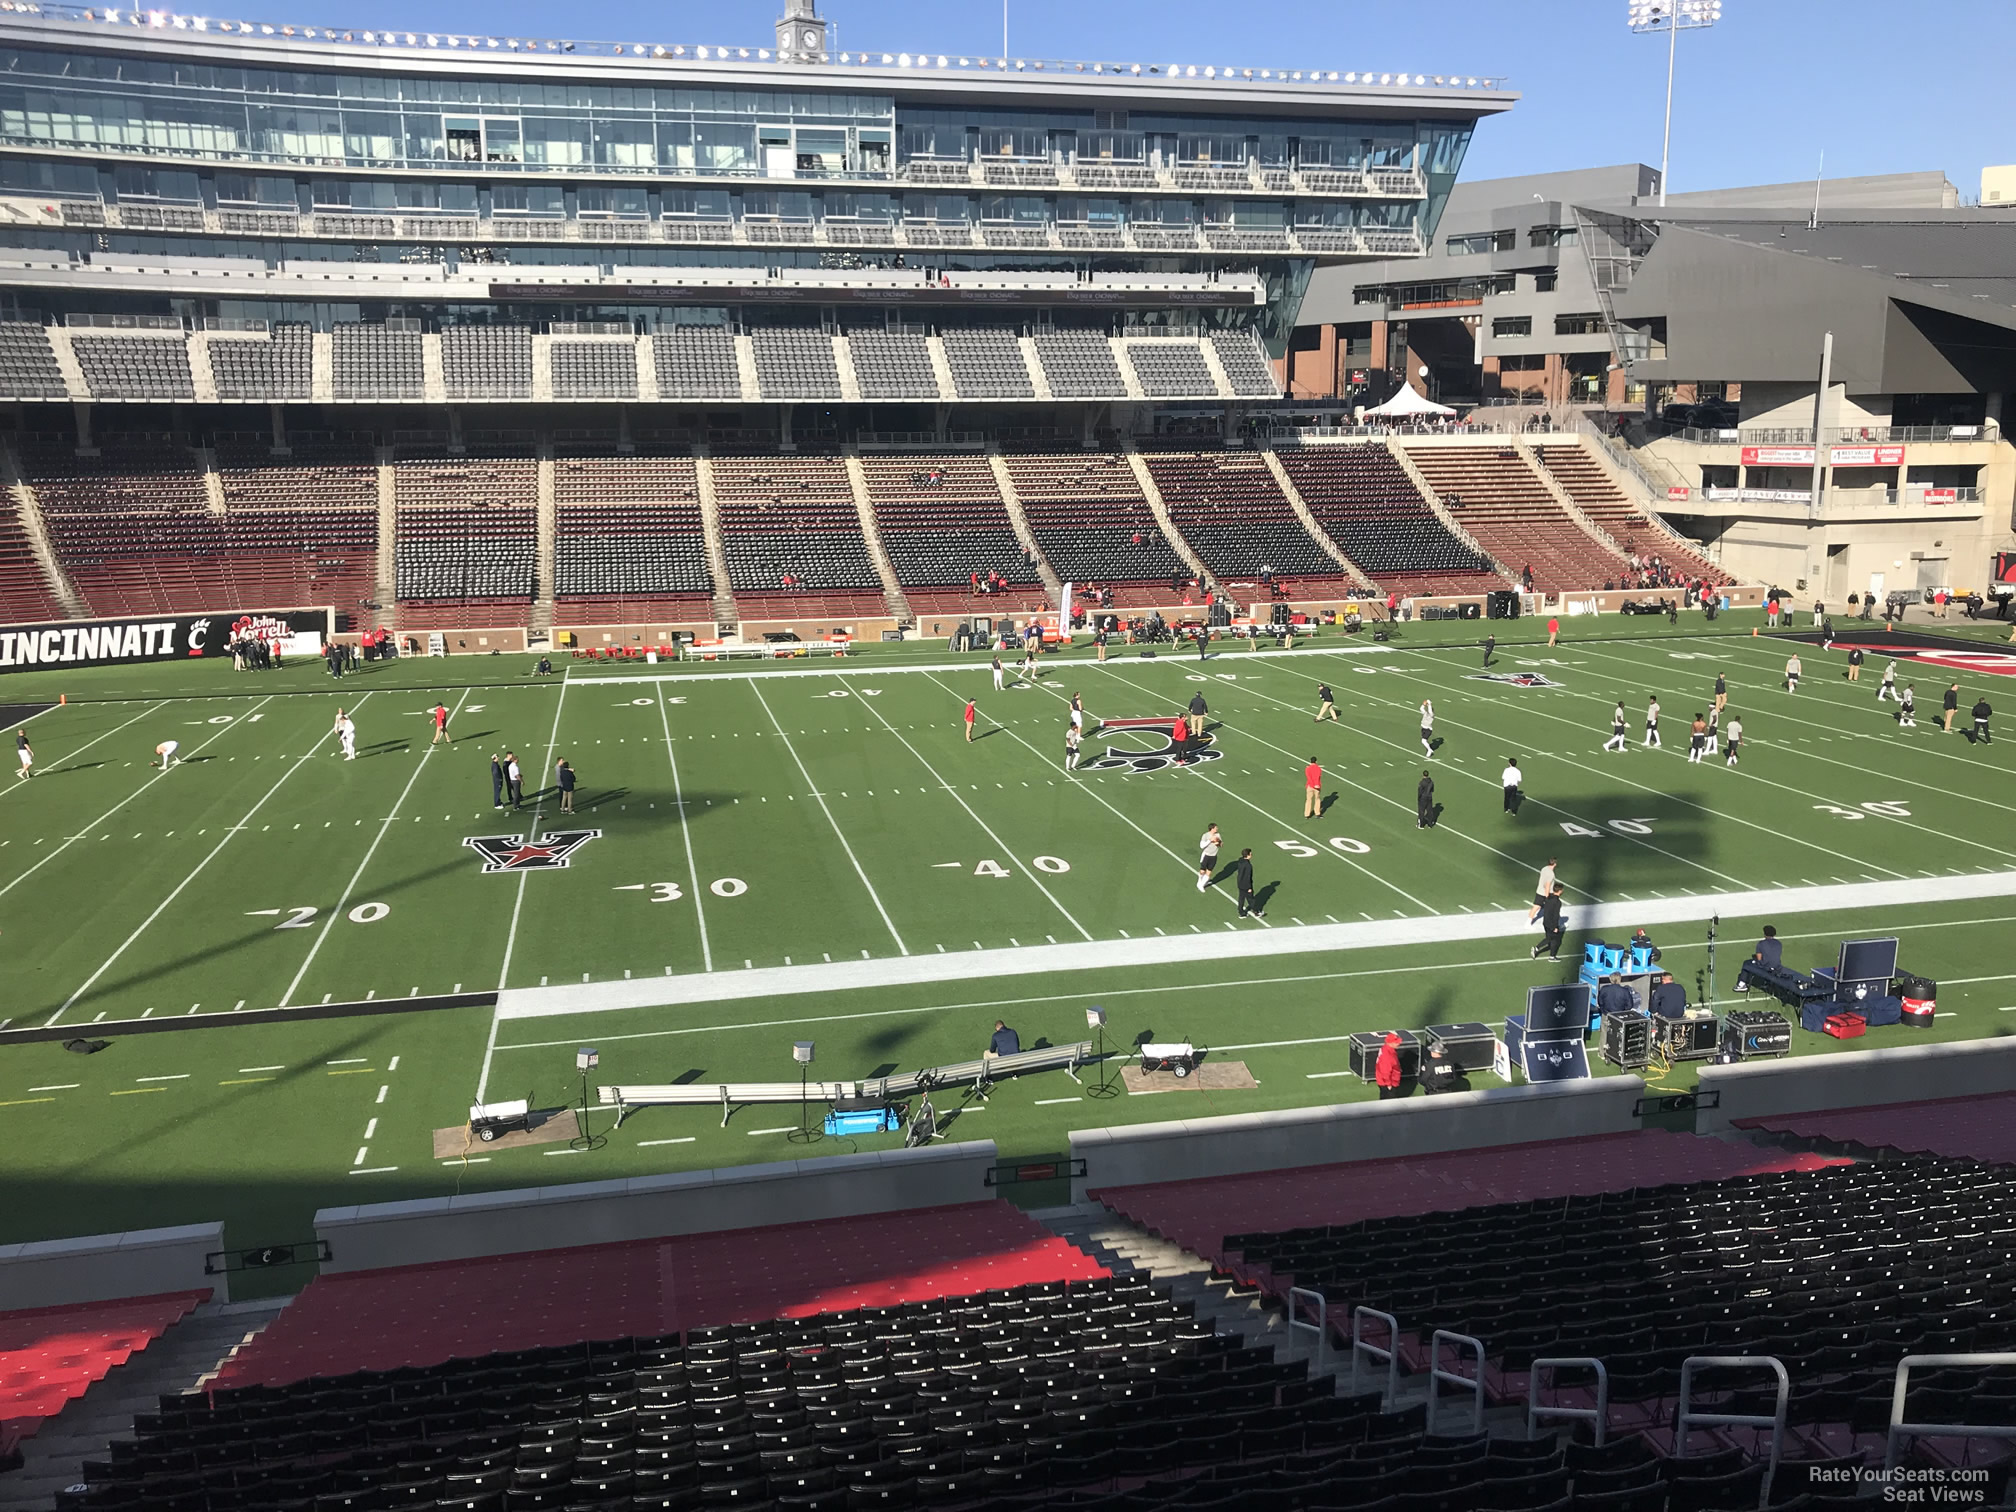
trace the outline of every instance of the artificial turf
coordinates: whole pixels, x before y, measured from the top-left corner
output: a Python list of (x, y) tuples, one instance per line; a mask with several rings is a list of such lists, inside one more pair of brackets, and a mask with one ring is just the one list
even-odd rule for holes
[[(550, 1106), (579, 1099), (574, 1047), (596, 1044), (602, 1081), (789, 1079), (791, 1040), (816, 1039), (820, 1075), (850, 1079), (972, 1056), (1001, 1016), (1029, 1043), (1082, 1038), (1086, 1004), (1108, 1006), (1111, 1041), (1184, 1036), (1249, 1065), (1255, 1089), (1099, 1097), (1056, 1072), (1002, 1087), (948, 1131), (994, 1138), (1010, 1161), (1060, 1152), (1072, 1127), (1340, 1101), (1361, 1095), (1344, 1039), (1356, 1030), (1505, 1017), (1529, 986), (1571, 977), (1586, 904), (1909, 880), (1912, 901), (1774, 915), (1795, 964), (1829, 963), (1844, 935), (1898, 932), (1906, 967), (1942, 981), (1936, 1038), (2002, 1033), (2016, 1000), (2002, 966), (2016, 902), (1944, 898), (1953, 875), (2004, 871), (2016, 828), (2006, 749), (1938, 733), (1935, 668), (1917, 668), (1919, 730), (1901, 732), (1874, 699), (1881, 656), (1850, 686), (1841, 654), (1805, 644), (1806, 688), (1778, 687), (1787, 645), (1748, 635), (1754, 617), (1716, 627), (1579, 620), (1551, 651), (1537, 622), (1502, 628), (1496, 673), (1541, 673), (1549, 688), (1478, 680), (1480, 626), (1411, 626), (1391, 646), (1333, 636), (1292, 653), (1053, 655), (1038, 686), (992, 692), (985, 657), (894, 645), (839, 662), (682, 667), (569, 663), (542, 680), (521, 657), (393, 662), (335, 686), (318, 664), (248, 675), (206, 664), (13, 677), (10, 700), (69, 700), (31, 719), (39, 775), (0, 792), (0, 959), (9, 1025), (101, 1026), (102, 1053), (0, 1042), (0, 1172), (15, 1200), (0, 1208), (0, 1242), (223, 1217), (233, 1244), (304, 1239), (316, 1206), (795, 1157), (780, 1109), (645, 1110), (591, 1152), (546, 1145), (437, 1160), (431, 1132), (460, 1124), (478, 1087)], [(1062, 772), (1065, 699), (1077, 690), (1096, 721), (1172, 714), (1203, 689), (1217, 758), (1182, 770)], [(1570, 936), (1560, 964), (1531, 963), (1524, 932), (1380, 945), (1379, 925), (1522, 912), (1550, 855), (1569, 889)], [(120, 1035), (105, 1024), (499, 988), (548, 1017), (472, 1008)], [(1747, 730), (1742, 767), (1685, 763), (1686, 726), (1721, 670)], [(1215, 819), (1229, 848), (1254, 847), (1265, 921), (1237, 918), (1229, 881), (1196, 891), (1196, 836)], [(594, 831), (558, 869), (487, 874), (467, 839)], [(1705, 919), (1653, 930), (1690, 994), (1705, 990)], [(492, 810), (488, 756), (509, 747), (527, 770), (525, 811)], [(1726, 1000), (1761, 917), (1721, 919), (1718, 995)], [(1356, 949), (1290, 950), (1297, 927), (1363, 925)], [(1413, 788), (1428, 764), (1445, 811), (1436, 831), (1416, 830)], [(1517, 756), (1531, 797), (1517, 817), (1501, 812), (1499, 767)], [(1663, 754), (1639, 749), (1640, 710), (1653, 691), (1665, 706)], [(549, 775), (561, 755), (580, 773), (574, 816), (559, 815)], [(1302, 763), (1325, 764), (1325, 812), (1301, 819)], [(360, 759), (341, 761), (330, 728), (339, 703), (355, 715)], [(1634, 717), (1628, 755), (1601, 751), (1617, 697)], [(453, 710), (454, 747), (429, 747), (426, 712), (437, 696)], [(1424, 763), (1417, 731), (1420, 699), (1433, 697), (1441, 749)], [(183, 765), (157, 774), (148, 755), (162, 738), (182, 741)], [(1154, 742), (1092, 732), (1085, 759)], [(1317, 682), (1335, 688), (1341, 721), (1313, 724)], [(582, 983), (638, 1003), (580, 1013)], [(894, 1136), (824, 1141), (819, 1153), (889, 1145)], [(1966, 669), (1963, 708), (2001, 681)], [(1071, 969), (1044, 971), (1042, 950), (1077, 945)], [(959, 714), (977, 696), (981, 739), (964, 740)], [(1797, 1053), (1855, 1053), (1802, 1033)]]

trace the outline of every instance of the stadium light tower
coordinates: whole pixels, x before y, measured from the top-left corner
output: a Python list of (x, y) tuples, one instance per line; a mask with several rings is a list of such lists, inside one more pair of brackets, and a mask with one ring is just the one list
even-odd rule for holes
[(1628, 0), (1630, 29), (1637, 33), (1668, 33), (1669, 51), (1659, 201), (1661, 208), (1667, 204), (1667, 184), (1670, 156), (1674, 72), (1678, 31), (1684, 29), (1706, 29), (1721, 19), (1722, 0)]

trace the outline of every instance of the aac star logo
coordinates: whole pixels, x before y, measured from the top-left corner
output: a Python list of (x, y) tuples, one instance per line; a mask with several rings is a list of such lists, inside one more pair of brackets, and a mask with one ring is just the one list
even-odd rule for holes
[[(1151, 746), (1131, 748), (1108, 746), (1103, 757), (1083, 763), (1079, 769), (1083, 772), (1120, 770), (1128, 774), (1146, 774), (1176, 765), (1176, 748), (1168, 733), (1176, 718), (1172, 716), (1162, 717), (1104, 719), (1098, 726), (1099, 733), (1118, 731), (1140, 731), (1142, 738), (1152, 742)], [(1223, 753), (1211, 745), (1193, 744), (1183, 762), (1184, 766), (1219, 760)]]
[(601, 836), (601, 830), (555, 831), (533, 841), (522, 835), (465, 838), (463, 844), (479, 853), (483, 859), (484, 874), (565, 868), (569, 866), (574, 855), (584, 844)]

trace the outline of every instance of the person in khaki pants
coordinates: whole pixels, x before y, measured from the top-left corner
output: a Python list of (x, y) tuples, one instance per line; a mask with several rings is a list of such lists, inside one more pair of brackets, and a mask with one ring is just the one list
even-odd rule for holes
[(1322, 804), (1322, 767), (1312, 755), (1305, 769), (1305, 797), (1303, 817), (1313, 817), (1320, 816)]

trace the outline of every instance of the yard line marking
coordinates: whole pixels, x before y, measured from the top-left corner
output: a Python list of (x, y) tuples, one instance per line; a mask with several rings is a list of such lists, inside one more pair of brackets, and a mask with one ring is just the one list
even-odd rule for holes
[(795, 1126), (782, 1127), (747, 1131), (750, 1137), (779, 1134), (784, 1134), (794, 1132)]
[[(179, 700), (148, 701), (148, 705), (138, 714), (71, 751), (65, 759), (73, 759), (87, 751), (93, 746), (155, 712), (161, 703), (171, 703)], [(29, 784), (18, 782), (5, 791), (16, 792), (24, 790)], [(47, 776), (65, 770), (63, 766), (53, 765), (47, 769)], [(54, 711), (57, 705), (29, 717), (32, 719)], [(29, 722), (25, 719), (22, 724)]]
[(377, 1095), (374, 1100), (374, 1104), (381, 1105), (383, 1104), (389, 1091), (389, 1084), (385, 1084), (380, 1087)]
[(870, 709), (886, 729), (897, 738), (938, 784), (946, 790), (1002, 852), (1011, 856), (1022, 868), (1023, 874), (1081, 936), (1088, 942), (1095, 937), (1074, 916), (1043, 882), (1034, 867), (1025, 862), (979, 815), (916, 747), (883, 715), (878, 707), (871, 704)]
[[(515, 948), (515, 944), (529, 872), (521, 871), (499, 974), (499, 991), (506, 984)], [(551, 769), (554, 751), (557, 747), (557, 734), (572, 671), (564, 673), (556, 700), (556, 706), (541, 775)], [(543, 785), (535, 801), (534, 812), (527, 831), (528, 840), (536, 840), (544, 802)]]
[(764, 698), (760, 688), (752, 682), (751, 688), (787, 749), (812, 795), (817, 801), (871, 899), (903, 956), (907, 957), (909, 952), (887, 911), (822, 795), (818, 793), (809, 773), (790, 738)]
[(376, 1125), (379, 1120), (374, 1116), (367, 1123), (367, 1127), (363, 1137), (367, 1140), (375, 1136)]
[(108, 1094), (113, 1096), (140, 1095), (148, 1093), (157, 1093), (166, 1092), (166, 1087), (156, 1087), (116, 1090)]
[(1034, 1102), (1034, 1106), (1045, 1106), (1078, 1103), (1083, 1101), (1083, 1097), (1064, 1097), (1066, 1098), (1039, 1099)]
[(541, 1153), (547, 1156), (567, 1156), (578, 1155), (586, 1152), (586, 1150), (571, 1149), (549, 1150)]
[(674, 744), (669, 726), (669, 713), (661, 685), (656, 691), (667, 756), (674, 785), (674, 797), (679, 817), (679, 826), (689, 868), (690, 894), (695, 908), (703, 959), (703, 969), (712, 970), (711, 950), (705, 918), (703, 890), (699, 882), (690, 829), (684, 810), (683, 793)]
[(53, 1085), (32, 1087), (27, 1090), (33, 1093), (52, 1092), (57, 1091), (78, 1089), (83, 1084), (59, 1084)]
[(269, 1082), (275, 1079), (269, 1076), (245, 1077), (221, 1080), (217, 1085), (237, 1085)]
[[(1305, 1079), (1319, 1079), (1338, 1078), (1356, 1075), (1357, 1073), (1347, 1070), (1341, 1071), (1331, 1071), (1319, 1073), (1311, 1073), (1305, 1074)], [(1327, 1040), (1322, 1042), (1332, 1042)]]
[(399, 1066), (400, 1056), (396, 1054), (390, 1058), (387, 1068), (388, 1072), (396, 1072)]
[[(485, 1101), (487, 1089), (487, 1082), (496, 1046), (497, 1030), (499, 1019), (498, 1013), (493, 1009), (492, 1018), (480, 1071), (475, 1101), (481, 1103)], [(548, 990), (543, 987), (546, 979), (542, 978), (542, 990)]]
[(348, 1058), (346, 1059), (337, 1059), (326, 1061), (325, 1065), (335, 1066), (368, 1064), (368, 1058)]
[[(334, 924), (347, 910), (365, 871), (436, 748), (431, 743), (421, 754), (391, 811), (381, 822), (380, 827), (343, 890), (336, 907), (327, 914), (299, 968), (279, 998), (276, 1006), (284, 1008), (288, 1006), (327, 940)], [(451, 713), (451, 719), (460, 712), (471, 691), (465, 688)]]
[[(1957, 835), (1906, 819), (1885, 815), (1895, 822), (1922, 832), (1979, 849), (2001, 852), (2003, 847)], [(1868, 769), (1853, 762), (1827, 757), (1818, 753), (1811, 753), (1812, 759), (1831, 765), (1839, 766), (1867, 776)], [(1886, 763), (1884, 774), (1886, 778), (1909, 786), (1925, 788), (1930, 791), (1951, 792), (1936, 786), (1893, 774)], [(1747, 768), (1738, 768), (1738, 775), (1798, 794), (1799, 790), (1786, 784), (1774, 782)], [(1932, 746), (1884, 740), (1886, 751), (1894, 752), (1901, 745), (1908, 749), (1922, 750), (1945, 755)], [(2011, 811), (2010, 806), (1997, 803), (1988, 799), (1974, 799), (1970, 797), (1968, 801), (1981, 803)], [(1879, 737), (1850, 733), (1846, 738), (1875, 740)], [(1852, 707), (1837, 699), (1832, 699), (1837, 707)], [(1949, 756), (1949, 759), (1963, 759), (1956, 756)], [(1819, 793), (1807, 796), (1824, 796)], [(1609, 659), (1618, 660), (1614, 655)]]
[[(62, 1005), (46, 1022), (45, 1027), (54, 1026), (64, 1013), (89, 991), (97, 982), (205, 869), (231, 840), (233, 834), (243, 829), (289, 778), (306, 765), (316, 751), (312, 749), (301, 758), (290, 761), (281, 775), (248, 810), (239, 824), (227, 828), (222, 838), (152, 912)], [(372, 694), (367, 693), (357, 701), (360, 708)], [(228, 730), (245, 721), (236, 721)]]
[(139, 1083), (162, 1082), (185, 1079), (189, 1079), (191, 1074), (187, 1073), (170, 1074), (138, 1077), (134, 1080)]
[[(101, 825), (167, 775), (165, 769), (145, 781), (125, 798), (115, 804), (97, 819), (84, 826), (78, 834), (70, 836), (27, 869), (0, 888), (1, 897), (68, 848), (73, 843)], [(192, 757), (220, 738), (248, 722), (241, 718), (221, 728), (189, 752)], [(275, 695), (268, 695), (252, 706), (248, 714), (262, 708)]]
[(489, 1163), (492, 1157), (462, 1157), (454, 1159), (441, 1161), (444, 1166), (456, 1166), (480, 1163)]
[(362, 1166), (368, 1156), (368, 1146), (360, 1146), (356, 1156), (353, 1162), (353, 1166)]
[(642, 1148), (646, 1147), (683, 1144), (695, 1142), (695, 1136), (639, 1141), (637, 1147)]
[[(679, 977), (501, 992), (496, 1017), (513, 1020), (1004, 976), (1163, 966), (1170, 964), (1531, 936), (1526, 907), (1487, 913), (1421, 916), (1258, 932), (1162, 936), (908, 957), (756, 969), (737, 974), (692, 973)], [(2016, 896), (2016, 869), (1935, 882), (1912, 878), (1883, 882), (1699, 894), (1633, 903), (1599, 902), (1578, 906), (1577, 931), (1591, 935), (1626, 926), (1702, 922), (1716, 915), (1750, 919), (1774, 914), (1836, 912)]]
[[(1071, 784), (1074, 788), (1087, 794), (1120, 819), (1144, 839), (1153, 844), (1186, 872), (1194, 875), (1194, 868), (1180, 855), (1118, 808), (1090, 783), (1081, 781)], [(1007, 729), (1011, 737), (1033, 754), (1041, 755), (1036, 747), (1013, 730)], [(934, 675), (931, 680), (956, 700), (960, 695)], [(1221, 890), (1211, 889), (1222, 901), (1236, 906), (1236, 900)], [(953, 862), (938, 864), (959, 867), (963, 863)]]
[[(1393, 891), (1424, 912), (1432, 912), (1429, 906), (1380, 873), (1338, 850), (1326, 846), (1320, 848), (1320, 853), (1334, 858), (1348, 865), (1368, 878)], [(1288, 825), (1276, 815), (1212, 778), (1200, 767), (1193, 772), (1197, 778), (1274, 823), (1282, 824), (1288, 833), (1307, 838), (1305, 832)], [(1108, 672), (1108, 677), (1153, 696), (1152, 691), (1113, 672)], [(1261, 743), (1287, 755), (1286, 749), (1243, 731)], [(1280, 703), (1283, 701), (1269, 698), (1270, 702)], [(1269, 697), (1256, 692), (1256, 697)]]
[(287, 1069), (281, 1065), (239, 1068), (239, 1075), (281, 1071)]
[(354, 1168), (347, 1173), (353, 1175), (378, 1174), (396, 1172), (399, 1168), (395, 1166), (382, 1166), (384, 1167)]
[[(0, 1101), (0, 1107), (20, 1106), (54, 1102), (58, 1100), (53, 1097), (40, 1097), (5, 1101)], [(121, 1095), (116, 1093), (112, 1095)]]

